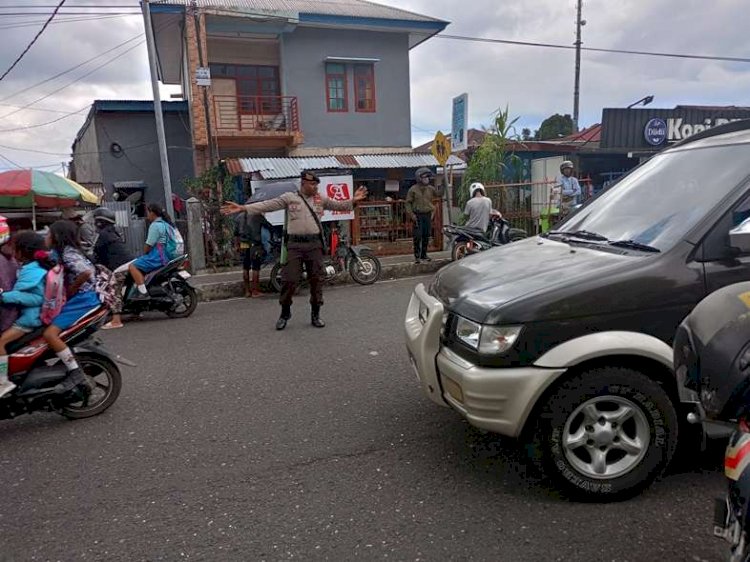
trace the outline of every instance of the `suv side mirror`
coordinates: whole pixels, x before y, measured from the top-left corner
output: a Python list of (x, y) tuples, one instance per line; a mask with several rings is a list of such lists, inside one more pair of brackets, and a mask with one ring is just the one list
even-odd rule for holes
[(729, 232), (730, 246), (737, 249), (741, 254), (750, 254), (750, 219), (747, 219)]

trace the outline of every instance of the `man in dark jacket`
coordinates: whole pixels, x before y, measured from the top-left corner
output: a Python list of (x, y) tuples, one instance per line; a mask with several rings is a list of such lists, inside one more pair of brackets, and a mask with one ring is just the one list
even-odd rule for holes
[[(260, 285), (260, 271), (265, 254), (262, 237), (262, 229), (266, 228), (270, 231), (272, 227), (263, 214), (251, 215), (246, 212), (238, 216), (235, 227), (235, 238), (237, 247), (242, 256), (243, 262), (243, 281), (245, 297), (254, 298), (261, 296)], [(249, 276), (252, 270), (252, 282)]]
[(409, 189), (406, 199), (406, 210), (414, 224), (413, 236), (415, 263), (418, 264), (422, 261), (431, 261), (427, 254), (431, 232), (433, 215), (435, 210), (433, 200), (442, 197), (442, 191), (437, 189), (430, 183), (434, 176), (429, 168), (419, 168), (415, 174), (416, 183)]
[[(124, 237), (116, 225), (116, 217), (114, 212), (105, 208), (99, 208), (94, 211), (94, 221), (98, 234), (94, 248), (94, 262), (101, 265), (114, 272), (119, 267), (133, 260), (133, 256), (126, 244)], [(115, 301), (112, 308), (112, 319), (101, 328), (105, 329), (114, 329), (123, 327), (121, 318), (122, 306), (122, 291), (128, 273), (126, 269), (115, 273)]]

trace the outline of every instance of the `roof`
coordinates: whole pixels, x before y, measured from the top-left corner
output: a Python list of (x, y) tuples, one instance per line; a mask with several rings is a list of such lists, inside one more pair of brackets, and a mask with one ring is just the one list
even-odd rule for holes
[(576, 143), (580, 142), (587, 143), (597, 143), (601, 140), (602, 124), (595, 124), (578, 132), (558, 139), (554, 139), (554, 142), (567, 143)]
[[(376, 169), (388, 169), (430, 167), (437, 167), (438, 163), (434, 156), (425, 154), (383, 154), (379, 155), (345, 155), (314, 157), (265, 158), (234, 158), (224, 160), (231, 175), (238, 175), (244, 173), (259, 173), (263, 179), (277, 179), (298, 177), (303, 170), (357, 169), (361, 168)], [(465, 164), (462, 159), (452, 155), (447, 164), (457, 166)]]
[[(154, 102), (151, 100), (95, 100), (91, 108), (97, 112), (154, 112)], [(161, 103), (163, 112), (188, 112), (188, 101), (162, 101)]]

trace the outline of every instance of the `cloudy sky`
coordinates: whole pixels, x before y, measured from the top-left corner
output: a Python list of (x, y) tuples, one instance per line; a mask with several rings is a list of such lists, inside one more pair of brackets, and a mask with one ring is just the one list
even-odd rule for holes
[[(47, 30), (20, 63), (0, 84), (0, 169), (21, 165), (61, 170), (92, 99), (150, 99), (147, 62), (140, 17), (71, 8)], [(574, 51), (470, 42), (434, 38), (412, 51), (412, 132), (415, 145), (431, 138), (436, 129), (449, 130), (451, 97), (463, 92), (470, 94), (470, 126), (489, 124), (494, 109), (508, 105), (512, 115), (519, 117), (519, 127), (535, 128), (552, 113), (572, 113)], [(584, 45), (593, 47), (736, 57), (747, 57), (750, 52), (750, 37), (741, 23), (747, 14), (747, 0), (584, 0)], [(708, 61), (583, 52), (581, 96), (581, 127), (599, 122), (602, 107), (623, 107), (649, 94), (655, 95), (654, 107), (672, 107), (677, 104), (712, 105), (750, 105), (750, 63)], [(451, 21), (446, 34), (563, 44), (574, 42), (575, 0), (526, 0), (519, 2), (499, 0), (380, 0), (385, 3)], [(0, 56), (0, 73), (6, 69), (35, 35), (51, 8), (39, 8), (40, 15), (29, 15), (29, 7), (53, 5), (57, 0), (9, 1), (0, 2), (0, 32), (4, 40)], [(68, 4), (129, 5), (138, 8), (136, 0), (77, 0)], [(82, 66), (58, 78), (52, 77), (77, 65)]]

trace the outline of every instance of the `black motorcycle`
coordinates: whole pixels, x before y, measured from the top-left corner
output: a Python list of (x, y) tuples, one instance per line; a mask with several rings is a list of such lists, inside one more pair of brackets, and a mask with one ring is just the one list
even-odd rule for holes
[(198, 303), (198, 297), (195, 288), (190, 285), (189, 281), (191, 274), (185, 269), (188, 259), (188, 255), (183, 255), (175, 259), (158, 269), (146, 275), (145, 282), (148, 293), (147, 298), (134, 298), (136, 290), (132, 279), (129, 275), (125, 285), (122, 313), (127, 314), (138, 314), (149, 311), (160, 311), (172, 318), (186, 318), (194, 312)]
[(678, 381), (691, 396), (695, 409), (688, 417), (689, 422), (725, 426), (732, 434), (725, 453), (724, 467), (728, 485), (726, 495), (715, 500), (713, 535), (730, 543), (730, 562), (750, 562), (750, 409), (750, 283), (746, 282), (728, 286), (709, 295), (695, 308), (678, 329), (674, 343), (674, 366)]
[(451, 246), (451, 259), (456, 261), (470, 255), (513, 242), (524, 239), (528, 236), (525, 230), (512, 228), (508, 222), (499, 211), (493, 210), (490, 216), (490, 220), (487, 231), (455, 225), (449, 225), (442, 228), (445, 235), (452, 237)]
[[(347, 271), (355, 282), (362, 285), (369, 285), (375, 283), (379, 278), (382, 270), (382, 266), (380, 261), (369, 247), (362, 245), (351, 245), (347, 236), (340, 234), (338, 228), (332, 228), (330, 239), (335, 250), (332, 255), (324, 255), (323, 266), (323, 281), (330, 281), (341, 273)], [(270, 284), (275, 291), (280, 292), (282, 287), (281, 274), (283, 266), (278, 260), (272, 268), (270, 275)], [(308, 275), (303, 271), (303, 280)]]

